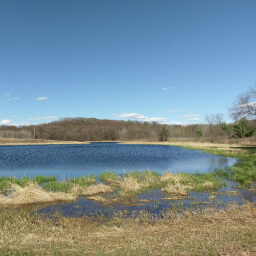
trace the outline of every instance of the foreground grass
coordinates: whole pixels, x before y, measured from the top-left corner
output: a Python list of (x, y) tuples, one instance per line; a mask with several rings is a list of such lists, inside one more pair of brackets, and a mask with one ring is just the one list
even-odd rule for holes
[(117, 216), (105, 222), (93, 222), (87, 218), (66, 218), (56, 214), (52, 219), (48, 219), (41, 215), (36, 215), (27, 210), (9, 209), (0, 209), (0, 254), (3, 255), (256, 255), (256, 204), (249, 203), (240, 208), (235, 205), (230, 206), (225, 210), (217, 210), (209, 207), (202, 211), (183, 211), (181, 215), (179, 210), (171, 209), (166, 213), (165, 218), (159, 219), (146, 213), (142, 212), (137, 216), (125, 218)]

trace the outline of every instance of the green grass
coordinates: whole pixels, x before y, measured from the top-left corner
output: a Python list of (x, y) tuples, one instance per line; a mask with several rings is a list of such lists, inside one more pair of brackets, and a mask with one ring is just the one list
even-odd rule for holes
[(34, 177), (34, 181), (40, 185), (40, 184), (45, 183), (51, 181), (56, 181), (56, 179), (57, 181), (56, 176), (52, 176), (48, 177), (42, 175), (38, 175)]
[(52, 181), (48, 182), (43, 185), (43, 189), (47, 191), (56, 192), (67, 192), (65, 193), (69, 192), (69, 191), (72, 187), (72, 183), (68, 182), (65, 182)]
[(256, 168), (254, 162), (242, 162), (236, 164), (232, 167), (228, 167), (227, 170), (227, 171), (229, 174), (229, 179), (232, 179), (239, 182), (239, 184), (243, 186), (247, 186), (252, 185), (255, 181), (256, 183)]
[[(193, 187), (193, 191), (199, 192), (204, 191), (210, 192), (211, 191), (216, 190), (219, 188), (227, 185), (226, 181), (216, 174), (216, 173), (207, 172), (202, 174), (198, 173), (192, 174), (190, 175), (194, 189)], [(208, 185), (206, 185), (210, 182), (212, 184)]]
[(211, 149), (203, 150), (204, 153), (208, 153), (212, 154), (219, 155), (226, 157), (232, 157), (238, 159), (238, 162), (231, 167), (227, 167), (225, 170), (221, 169), (216, 170), (215, 169), (214, 174), (220, 177), (228, 180), (232, 180), (238, 182), (240, 187), (245, 187), (253, 185), (256, 181), (256, 147), (240, 147), (241, 150), (246, 151), (246, 153), (236, 153), (225, 150), (215, 149)]
[(116, 180), (118, 177), (118, 175), (111, 171), (106, 171), (108, 172), (101, 172), (99, 175), (99, 180), (105, 182), (109, 180)]
[(253, 185), (256, 181), (256, 157), (253, 150), (250, 150), (249, 153), (245, 154), (239, 154), (235, 156), (238, 160), (238, 162), (231, 167), (227, 167), (225, 170), (221, 169), (215, 171), (216, 175), (229, 180), (233, 180), (239, 183), (240, 186), (244, 187)]
[(96, 178), (94, 174), (91, 174), (89, 177), (83, 176), (76, 178), (72, 178), (67, 181), (64, 181), (60, 182), (56, 180), (51, 181), (47, 182), (43, 185), (43, 189), (47, 190), (45, 191), (58, 192), (69, 192), (72, 187), (77, 186), (86, 187), (95, 184)]
[(84, 175), (80, 177), (76, 178), (69, 179), (68, 181), (69, 183), (73, 183), (74, 185), (78, 185), (82, 187), (84, 187), (95, 184), (96, 180), (96, 176), (94, 174), (90, 174), (89, 177), (84, 176)]
[(28, 183), (34, 181), (28, 177), (24, 177), (17, 179), (18, 178), (8, 177), (0, 177), (0, 191), (3, 191), (11, 187), (12, 184), (16, 184), (22, 187), (25, 187)]

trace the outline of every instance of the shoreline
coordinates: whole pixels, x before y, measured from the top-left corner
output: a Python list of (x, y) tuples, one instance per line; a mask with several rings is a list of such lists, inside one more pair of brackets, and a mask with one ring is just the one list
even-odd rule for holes
[(153, 141), (61, 141), (57, 140), (37, 139), (26, 139), (4, 138), (0, 138), (0, 146), (9, 145), (45, 145), (78, 144), (103, 143), (118, 143), (122, 144), (155, 145), (167, 145), (174, 146), (193, 147), (203, 149), (212, 148), (210, 149), (218, 148), (222, 149), (231, 148), (246, 147), (253, 146), (251, 145), (232, 144), (230, 143), (217, 143), (205, 142), (183, 141), (169, 141), (165, 142)]
[(93, 143), (114, 143), (132, 145), (158, 145), (180, 147), (195, 150), (201, 150), (205, 153), (210, 153), (216, 155), (228, 156), (232, 157), (236, 157), (236, 155), (244, 154), (248, 154), (248, 149), (252, 149), (254, 146), (249, 144), (227, 143), (217, 143), (196, 141), (185, 141), (181, 140), (164, 142), (154, 141), (148, 142), (150, 141), (62, 141), (56, 140), (34, 139), (26, 139), (0, 138), (0, 146), (16, 146), (51, 145), (87, 145)]
[(0, 146), (10, 146), (29, 145), (58, 145), (81, 144), (89, 144), (90, 142), (69, 141), (60, 141), (54, 140), (36, 139), (12, 139), (0, 138)]

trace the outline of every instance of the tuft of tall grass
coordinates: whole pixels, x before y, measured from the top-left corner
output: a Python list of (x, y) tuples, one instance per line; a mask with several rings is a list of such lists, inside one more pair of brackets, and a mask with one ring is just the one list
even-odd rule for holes
[(52, 176), (48, 177), (42, 175), (38, 175), (34, 177), (34, 181), (38, 184), (41, 185), (39, 184), (45, 183), (51, 181), (56, 181), (56, 176)]
[(82, 187), (85, 187), (95, 184), (96, 180), (96, 176), (94, 174), (90, 174), (89, 177), (84, 176), (84, 175), (80, 177), (71, 179), (68, 180), (69, 183), (73, 183), (74, 185), (78, 185)]
[(65, 193), (69, 192), (72, 187), (72, 183), (68, 182), (65, 182), (51, 181), (49, 182), (48, 182), (43, 185), (43, 189), (47, 191), (54, 192), (65, 192)]
[(99, 175), (99, 180), (105, 182), (107, 182), (109, 180), (116, 180), (118, 177), (118, 175), (111, 171), (106, 171), (108, 172), (101, 172)]
[(17, 179), (18, 178), (8, 177), (0, 177), (0, 191), (5, 191), (7, 189), (11, 188), (12, 183), (13, 184), (16, 184), (22, 187), (23, 187), (27, 186), (31, 181), (32, 183), (32, 179), (31, 179), (28, 177), (24, 177)]
[(162, 189), (162, 191), (167, 193), (170, 194), (179, 195), (183, 195), (181, 196), (188, 194), (191, 190), (198, 192), (205, 191), (209, 192), (215, 190), (216, 190), (220, 187), (226, 186), (226, 181), (214, 173), (207, 172), (202, 174), (197, 172), (194, 174), (182, 173), (174, 174), (166, 172), (161, 178), (162, 184), (161, 183)]

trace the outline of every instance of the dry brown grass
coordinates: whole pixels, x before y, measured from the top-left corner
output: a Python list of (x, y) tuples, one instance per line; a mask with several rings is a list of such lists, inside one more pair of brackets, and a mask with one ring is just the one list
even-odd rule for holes
[(159, 145), (167, 145), (184, 147), (188, 147), (194, 149), (200, 149), (204, 150), (211, 149), (222, 151), (223, 151), (234, 154), (239, 153), (246, 153), (246, 150), (240, 148), (243, 147), (249, 146), (253, 145), (251, 143), (245, 144), (242, 145), (239, 141), (236, 140), (237, 143), (229, 143), (227, 140), (227, 143), (216, 143), (204, 142), (187, 140), (183, 140), (178, 138), (174, 140), (165, 142), (143, 142), (139, 141), (129, 142), (123, 142), (126, 144), (138, 144)]
[(109, 193), (113, 193), (114, 192), (113, 188), (107, 185), (103, 184), (98, 184), (90, 186), (89, 186), (85, 188), (81, 191), (80, 195), (87, 196), (91, 196), (99, 194)]
[(46, 144), (87, 144), (88, 142), (69, 141), (67, 141), (52, 140), (40, 139), (26, 139), (8, 138), (0, 138), (0, 145), (28, 145), (39, 144), (37, 145)]
[(184, 211), (182, 215), (177, 215), (174, 210), (167, 213), (165, 219), (156, 219), (142, 213), (135, 218), (131, 218), (125, 219), (117, 217), (107, 222), (101, 223), (92, 222), (86, 218), (73, 219), (56, 216), (53, 220), (46, 219), (39, 216), (32, 216), (27, 213), (21, 213), (16, 210), (0, 210), (0, 251), (1, 255), (224, 255), (236, 256), (239, 255), (256, 255), (256, 209), (255, 204), (248, 204), (240, 208), (234, 205), (229, 207), (226, 211), (207, 208), (201, 213), (188, 211)]
[(185, 175), (182, 173), (173, 174), (169, 172), (165, 172), (161, 177), (161, 181), (166, 181), (171, 182), (178, 183), (182, 180), (186, 179)]
[(120, 187), (122, 190), (129, 191), (139, 191), (142, 187), (143, 185), (139, 183), (138, 183), (137, 179), (136, 179), (132, 177), (125, 177), (120, 183)]
[(0, 195), (0, 205), (4, 206), (19, 205), (50, 202), (65, 201), (71, 201), (77, 199), (77, 196), (74, 195), (61, 192), (51, 193), (53, 192), (48, 192), (42, 189), (39, 185), (32, 183), (30, 184), (24, 188), (20, 187), (19, 185), (13, 184), (11, 190), (12, 188), (13, 192), (10, 196), (6, 197), (4, 195)]
[(193, 189), (193, 187), (192, 186), (180, 184), (182, 183), (180, 182), (187, 179), (185, 175), (182, 173), (175, 174), (169, 173), (164, 173), (161, 177), (161, 181), (164, 182), (168, 182), (167, 186), (161, 189), (161, 191), (166, 193), (171, 194), (176, 197), (177, 196), (185, 196), (189, 193), (187, 192)]
[(169, 184), (164, 188), (162, 188), (162, 192), (163, 192), (174, 195), (175, 196), (186, 196), (188, 194), (188, 190), (191, 190), (192, 188), (192, 187), (185, 185), (183, 185), (179, 183), (175, 184)]

